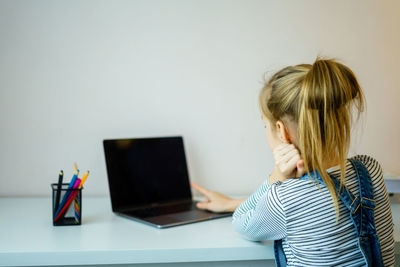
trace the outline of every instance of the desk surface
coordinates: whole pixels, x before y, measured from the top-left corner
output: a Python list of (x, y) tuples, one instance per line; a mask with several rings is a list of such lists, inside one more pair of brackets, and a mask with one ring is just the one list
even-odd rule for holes
[(188, 262), (239, 260), (273, 259), (272, 241), (254, 242), (243, 239), (231, 228), (231, 217), (222, 218), (163, 229), (159, 229), (112, 214), (109, 198), (94, 198), (84, 197), (82, 201), (82, 226), (53, 226), (51, 220), (51, 198), (0, 198), (0, 266), (22, 266), (59, 265), (110, 264)]
[[(82, 203), (82, 226), (65, 226), (53, 227), (51, 220), (51, 198), (0, 198), (0, 266), (76, 265), (95, 264), (118, 264), (216, 261), (257, 260), (273, 259), (272, 241), (254, 242), (243, 239), (231, 226), (231, 217), (223, 218), (164, 229), (159, 229), (112, 214), (109, 198), (94, 198), (84, 197)], [(399, 253), (400, 231), (400, 204), (392, 204), (395, 227), (396, 253)]]

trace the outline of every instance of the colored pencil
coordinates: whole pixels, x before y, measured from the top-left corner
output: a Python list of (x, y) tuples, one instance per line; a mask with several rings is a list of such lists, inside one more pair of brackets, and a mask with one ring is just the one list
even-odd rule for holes
[(82, 187), (87, 178), (89, 174), (89, 169), (84, 175), (81, 180), (79, 187), (80, 189)]

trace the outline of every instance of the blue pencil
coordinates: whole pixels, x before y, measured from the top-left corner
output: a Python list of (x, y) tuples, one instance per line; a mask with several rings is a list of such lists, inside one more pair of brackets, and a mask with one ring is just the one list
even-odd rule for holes
[(58, 207), (57, 211), (54, 216), (55, 218), (57, 215), (61, 210), (67, 200), (71, 190), (67, 190), (70, 189), (72, 189), (74, 185), (79, 173), (79, 168), (74, 174), (68, 186), (66, 193), (64, 195), (63, 199), (61, 203)]

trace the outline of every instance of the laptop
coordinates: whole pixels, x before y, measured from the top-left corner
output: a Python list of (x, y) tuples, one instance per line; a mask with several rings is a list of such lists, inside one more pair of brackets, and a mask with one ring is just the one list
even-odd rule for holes
[(159, 137), (103, 140), (110, 195), (113, 213), (159, 228), (164, 228), (191, 223), (224, 217), (231, 216), (232, 212), (217, 213), (198, 209), (195, 202), (192, 198), (183, 140), (183, 136), (174, 136), (170, 137)]

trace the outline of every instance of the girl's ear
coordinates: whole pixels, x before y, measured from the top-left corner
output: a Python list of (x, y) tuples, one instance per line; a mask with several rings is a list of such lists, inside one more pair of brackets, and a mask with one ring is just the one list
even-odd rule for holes
[(287, 129), (281, 120), (278, 120), (276, 123), (276, 128), (279, 139), (284, 143), (288, 144), (292, 144), (291, 143)]

